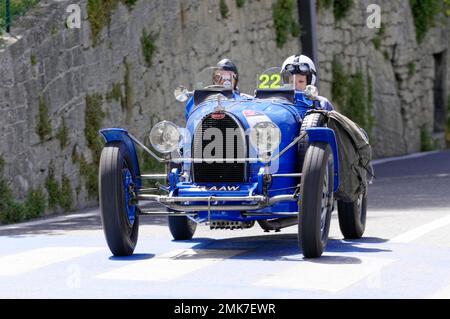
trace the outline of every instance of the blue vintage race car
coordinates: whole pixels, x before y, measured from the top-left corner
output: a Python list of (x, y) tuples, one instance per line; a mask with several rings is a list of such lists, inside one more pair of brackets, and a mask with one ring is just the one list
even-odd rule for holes
[[(359, 175), (359, 182), (355, 184), (347, 178), (343, 179), (346, 189), (339, 186), (343, 174), (340, 159), (356, 158), (358, 151), (350, 152), (333, 127), (330, 114), (337, 113), (320, 110), (313, 86), (299, 92), (280, 75), (280, 68), (272, 68), (260, 74), (254, 97), (242, 96), (228, 87), (220, 85), (208, 85), (207, 81), (199, 81), (192, 92), (180, 87), (175, 92), (177, 99), (191, 104), (185, 129), (167, 121), (162, 121), (152, 128), (149, 138), (154, 150), (148, 148), (123, 128), (107, 128), (100, 131), (106, 143), (101, 155), (99, 176), (100, 188), (100, 203), (103, 226), (108, 246), (114, 255), (132, 255), (137, 241), (140, 214), (152, 214), (142, 203), (156, 201), (166, 206), (170, 231), (176, 241), (192, 239), (198, 223), (208, 223), (211, 229), (232, 229), (253, 227), (256, 221), (264, 231), (278, 231), (282, 228), (298, 224), (298, 241), (304, 256), (308, 258), (321, 257), (327, 242), (331, 216), (337, 198), (340, 226), (345, 238), (359, 238), (363, 235), (366, 219), (367, 180)], [(166, 174), (145, 174), (140, 171), (136, 147), (142, 148), (149, 155), (166, 164)], [(165, 179), (157, 192), (142, 186), (144, 179)], [(360, 167), (367, 168), (367, 161)]]

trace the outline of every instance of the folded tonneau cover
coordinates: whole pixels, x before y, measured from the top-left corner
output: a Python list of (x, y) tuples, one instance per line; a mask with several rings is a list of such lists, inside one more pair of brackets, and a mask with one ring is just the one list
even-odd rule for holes
[(366, 132), (350, 119), (338, 112), (334, 111), (325, 111), (315, 110), (310, 113), (317, 112), (323, 114), (327, 120), (327, 126), (332, 129), (335, 133), (338, 146), (339, 160), (339, 188), (335, 195), (336, 198), (347, 202), (354, 201), (358, 198), (358, 195), (367, 190), (368, 178), (373, 176), (370, 162), (372, 158), (372, 149), (369, 143), (369, 139)]

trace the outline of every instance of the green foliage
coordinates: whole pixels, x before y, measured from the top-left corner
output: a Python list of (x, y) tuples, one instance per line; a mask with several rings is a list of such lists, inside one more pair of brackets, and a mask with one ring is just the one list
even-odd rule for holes
[(65, 119), (63, 118), (62, 118), (62, 123), (58, 131), (56, 136), (60, 143), (60, 144), (61, 149), (64, 149), (69, 143), (69, 133), (67, 127), (65, 123)]
[(88, 21), (90, 22), (92, 37), (92, 43), (94, 47), (99, 43), (99, 37), (102, 30), (105, 26), (109, 26), (111, 21), (111, 17), (113, 13), (116, 9), (120, 1), (130, 9), (131, 9), (138, 0), (88, 0), (87, 5)]
[[(11, 19), (12, 23), (14, 21), (16, 17), (23, 15), (30, 9), (37, 4), (40, 0), (11, 0), (10, 3), (10, 9)], [(0, 1), (0, 35), (3, 28), (6, 28), (6, 21), (4, 20), (6, 16), (6, 8), (5, 1)]]
[(423, 127), (421, 129), (420, 135), (421, 147), (421, 151), (424, 152), (431, 151), (435, 149), (435, 146), (431, 135), (429, 130), (427, 128)]
[(145, 29), (144, 29), (140, 40), (141, 42), (142, 51), (147, 68), (152, 66), (152, 60), (154, 55), (157, 51), (157, 46), (156, 48), (155, 42), (158, 36), (152, 33), (147, 33)]
[(118, 101), (122, 101), (123, 98), (121, 86), (121, 83), (115, 83), (112, 88), (111, 91), (106, 94), (106, 99), (108, 103), (112, 101), (113, 100)]
[(138, 0), (123, 0), (122, 2), (130, 9), (132, 9)]
[(436, 17), (440, 12), (445, 4), (442, 0), (409, 0), (411, 8), (415, 26), (416, 32), (416, 38), (419, 43), (423, 40), (429, 30), (430, 29), (435, 26)]
[(219, 4), (219, 8), (222, 19), (226, 19), (228, 17), (229, 11), (228, 7), (225, 1), (226, 0), (220, 0)]
[(131, 78), (131, 63), (124, 61), (125, 67), (125, 73), (124, 78), (125, 92), (125, 96), (123, 100), (122, 107), (126, 112), (126, 124), (130, 123), (132, 117), (133, 111), (133, 107), (134, 93)]
[(8, 184), (3, 175), (4, 171), (4, 160), (2, 156), (0, 156), (0, 223), (3, 224), (20, 222), (26, 219), (38, 217), (42, 215), (45, 211), (47, 202), (47, 199), (41, 188), (31, 189), (28, 193), (24, 202), (22, 203), (16, 201)]
[(63, 173), (61, 180), (61, 188), (60, 195), (59, 204), (64, 210), (65, 211), (70, 211), (73, 207), (73, 200), (72, 187), (70, 181), (70, 179), (64, 174)]
[(73, 163), (77, 163), (79, 162), (79, 158), (77, 150), (77, 144), (75, 144), (72, 149), (72, 151), (71, 158)]
[(449, 17), (450, 17), (450, 0), (443, 0), (444, 6), (444, 11), (446, 16)]
[(317, 0), (316, 6), (318, 11), (322, 10), (323, 9), (329, 9), (333, 6), (333, 12), (335, 19), (336, 23), (346, 17), (353, 5), (353, 0)]
[(89, 198), (98, 198), (98, 159), (92, 163), (87, 162), (83, 155), (81, 155), (79, 160), (80, 170), (80, 174), (84, 177), (85, 181), (85, 187), (87, 191)]
[(410, 62), (408, 65), (408, 77), (410, 78), (415, 74), (416, 70), (416, 64), (414, 62)]
[(95, 158), (99, 157), (103, 146), (102, 140), (98, 132), (100, 130), (102, 122), (105, 116), (105, 114), (102, 108), (103, 97), (99, 94), (95, 94), (86, 96), (85, 124), (84, 132), (87, 144), (89, 148), (92, 152), (93, 157)]
[(294, 0), (277, 0), (272, 7), (272, 16), (275, 30), (277, 47), (281, 48), (288, 41), (289, 33), (294, 37), (299, 36), (300, 32), (300, 27), (296, 21), (293, 14), (294, 12)]
[(85, 127), (84, 131), (87, 144), (92, 153), (92, 163), (88, 163), (84, 157), (85, 156), (80, 156), (79, 160), (80, 170), (80, 174), (85, 178), (86, 188), (90, 198), (98, 197), (98, 182), (97, 178), (98, 174), (98, 166), (101, 153), (103, 146), (103, 142), (98, 132), (100, 130), (105, 114), (102, 109), (103, 97), (98, 94), (90, 95), (86, 96)]
[(53, 209), (57, 207), (59, 202), (60, 194), (60, 186), (57, 180), (56, 181), (54, 170), (55, 170), (54, 166), (51, 162), (48, 169), (48, 174), (45, 181), (45, 186), (47, 191), (48, 197), (48, 208)]
[(372, 43), (373, 43), (376, 50), (378, 50), (381, 48), (382, 40), (385, 34), (385, 24), (381, 23), (380, 26), (380, 27), (377, 32), (377, 35), (372, 39)]
[(237, 8), (243, 8), (245, 3), (245, 0), (236, 0), (236, 4)]
[(334, 15), (336, 21), (339, 21), (346, 17), (346, 16), (352, 7), (353, 5), (353, 0), (335, 0), (334, 3), (333, 11)]
[[(138, 156), (139, 166), (141, 174), (148, 174), (165, 173), (165, 164), (158, 161), (152, 156), (148, 154), (140, 148), (137, 152)], [(158, 181), (152, 180), (142, 180), (142, 187), (156, 187), (156, 182)]]
[(48, 207), (54, 209), (59, 206), (65, 211), (70, 211), (73, 207), (73, 200), (72, 187), (69, 178), (64, 174), (62, 175), (61, 180), (61, 184), (57, 181), (55, 177), (54, 168), (53, 164), (50, 164), (47, 177), (45, 182), (45, 186), (47, 191), (48, 197)]
[(51, 122), (48, 112), (48, 107), (43, 98), (41, 96), (39, 106), (39, 112), (37, 118), (37, 122), (36, 133), (37, 133), (39, 137), (41, 142), (45, 141), (46, 139), (50, 137), (52, 133), (52, 129)]
[(390, 56), (388, 51), (384, 50), (386, 51), (383, 51), (383, 55), (385, 60), (388, 61), (390, 60)]
[(328, 9), (332, 7), (334, 2), (334, 0), (317, 0), (316, 5), (316, 9), (319, 11), (323, 9)]
[(37, 63), (37, 59), (35, 55), (31, 55), (30, 58), (30, 62), (32, 66), (35, 66)]
[(334, 58), (332, 68), (333, 81), (332, 84), (332, 98), (341, 113), (345, 115), (365, 129), (370, 136), (374, 123), (374, 119), (372, 114), (373, 104), (373, 87), (372, 80), (369, 75), (365, 80), (361, 71), (353, 75), (347, 74), (341, 64)]
[(31, 189), (28, 193), (24, 203), (25, 215), (25, 219), (28, 219), (40, 217), (44, 213), (47, 206), (47, 199), (42, 189), (43, 188)]

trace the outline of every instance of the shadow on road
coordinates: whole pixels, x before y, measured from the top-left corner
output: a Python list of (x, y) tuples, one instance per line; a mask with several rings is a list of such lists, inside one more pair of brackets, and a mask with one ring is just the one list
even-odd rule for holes
[(216, 258), (229, 258), (226, 250), (244, 250), (241, 254), (231, 257), (231, 259), (274, 261), (305, 261), (328, 264), (356, 264), (361, 263), (360, 259), (352, 256), (336, 255), (327, 255), (327, 253), (377, 253), (392, 252), (390, 250), (374, 247), (361, 247), (360, 244), (381, 244), (387, 241), (386, 239), (371, 237), (351, 241), (336, 239), (329, 239), (324, 255), (319, 259), (304, 259), (299, 248), (296, 234), (275, 234), (271, 235), (266, 235), (246, 237), (238, 237), (216, 240), (209, 238), (197, 238), (190, 241), (182, 241), (185, 243), (197, 243), (192, 248), (198, 254), (180, 255), (176, 259), (193, 259)]
[(151, 259), (152, 258), (156, 256), (153, 254), (139, 253), (128, 256), (113, 256), (109, 257), (109, 260), (114, 261), (134, 261)]

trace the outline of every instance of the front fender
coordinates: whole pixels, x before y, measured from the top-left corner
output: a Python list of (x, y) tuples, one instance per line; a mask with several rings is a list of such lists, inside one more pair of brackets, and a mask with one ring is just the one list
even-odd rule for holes
[[(132, 169), (135, 176), (140, 176), (139, 162), (138, 161), (137, 154), (135, 146), (126, 129), (120, 128), (106, 128), (99, 131), (106, 143), (115, 142), (121, 142), (125, 145), (130, 155), (132, 162)], [(139, 189), (140, 187), (140, 177), (137, 181)]]
[(313, 127), (305, 129), (308, 135), (309, 143), (314, 142), (324, 142), (330, 145), (333, 154), (334, 164), (334, 192), (338, 191), (339, 185), (339, 163), (338, 148), (335, 134), (333, 130), (329, 128), (323, 127)]

